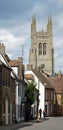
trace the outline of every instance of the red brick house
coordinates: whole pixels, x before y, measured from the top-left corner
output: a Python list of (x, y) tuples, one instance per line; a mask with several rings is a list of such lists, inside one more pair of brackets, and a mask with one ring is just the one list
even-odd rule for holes
[(63, 116), (63, 77), (60, 71), (56, 76), (52, 77), (48, 77), (49, 82), (50, 82), (55, 90), (55, 94), (54, 105), (54, 111), (55, 109), (54, 114), (56, 116)]

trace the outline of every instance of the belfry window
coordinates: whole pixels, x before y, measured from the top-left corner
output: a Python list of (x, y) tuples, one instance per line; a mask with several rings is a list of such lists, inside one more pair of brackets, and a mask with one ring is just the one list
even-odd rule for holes
[(39, 43), (39, 55), (43, 54), (42, 53), (42, 43)]
[(43, 55), (46, 55), (46, 43), (43, 43)]

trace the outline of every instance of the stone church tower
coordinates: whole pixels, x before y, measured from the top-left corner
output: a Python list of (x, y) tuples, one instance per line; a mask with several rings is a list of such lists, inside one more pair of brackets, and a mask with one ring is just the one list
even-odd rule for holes
[(41, 66), (44, 71), (50, 75), (54, 74), (54, 51), (52, 43), (52, 20), (50, 16), (48, 19), (46, 32), (43, 31), (43, 30), (39, 32), (36, 31), (36, 18), (34, 17), (32, 17), (31, 30), (31, 46), (29, 54), (29, 64), (33, 66), (33, 68), (37, 68), (37, 67)]

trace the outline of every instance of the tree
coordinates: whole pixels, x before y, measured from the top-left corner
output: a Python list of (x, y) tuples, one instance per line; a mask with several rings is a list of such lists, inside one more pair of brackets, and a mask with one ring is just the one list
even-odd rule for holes
[(31, 106), (32, 105), (34, 101), (34, 97), (35, 87), (36, 86), (35, 82), (31, 81), (33, 82), (29, 82), (27, 86), (25, 91), (25, 95), (27, 99), (27, 104), (28, 102)]

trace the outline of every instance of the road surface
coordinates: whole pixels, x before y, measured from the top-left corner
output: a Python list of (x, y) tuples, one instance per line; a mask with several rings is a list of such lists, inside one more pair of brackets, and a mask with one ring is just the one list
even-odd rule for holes
[(16, 129), (19, 130), (63, 130), (63, 117), (54, 117), (50, 118), (47, 118), (44, 120), (38, 123), (34, 122), (29, 122), (28, 125), (22, 128)]

